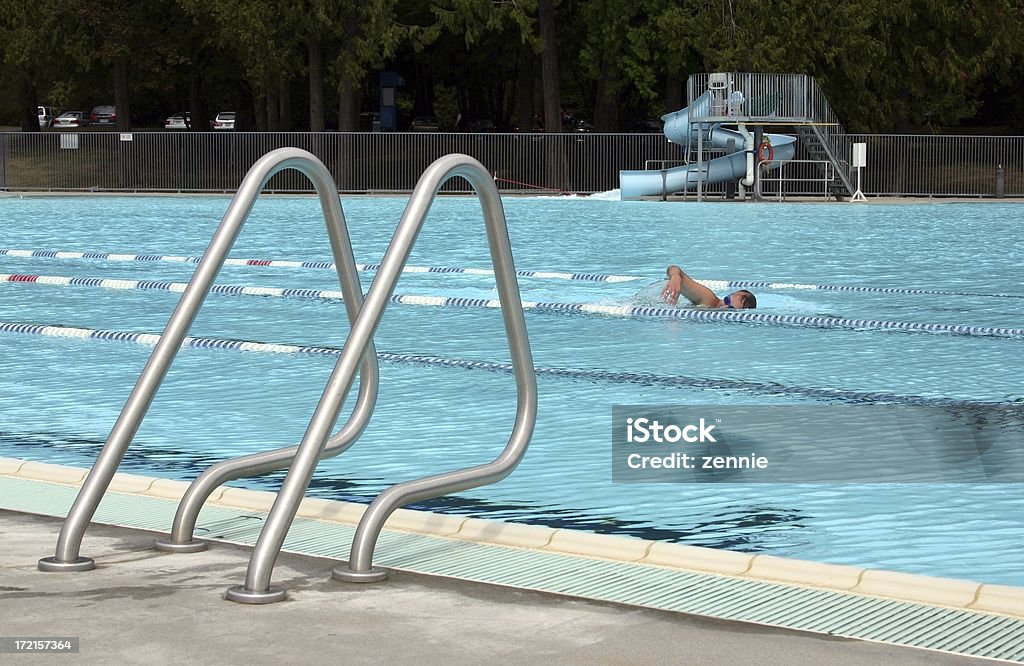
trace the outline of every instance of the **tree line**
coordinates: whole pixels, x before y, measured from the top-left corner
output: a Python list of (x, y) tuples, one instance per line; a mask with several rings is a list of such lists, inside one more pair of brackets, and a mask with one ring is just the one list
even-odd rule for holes
[(1018, 132), (1024, 129), (1024, 2), (1018, 0), (557, 0), (0, 0), (0, 122), (38, 132), (37, 104), (87, 111), (96, 104), (116, 105), (120, 130), (155, 124), (171, 113), (189, 110), (193, 129), (206, 129), (217, 111), (234, 110), (238, 130), (287, 131), (360, 130), (360, 113), (377, 110), (379, 71), (395, 71), (406, 80), (397, 97), (403, 122), (416, 115), (437, 115), (448, 129), (472, 119), (490, 119), (500, 128), (563, 130), (566, 116), (588, 118), (595, 131), (619, 131), (685, 106), (685, 82), (690, 73), (720, 71), (781, 72), (813, 75), (847, 129), (858, 132), (929, 131), (965, 123)]

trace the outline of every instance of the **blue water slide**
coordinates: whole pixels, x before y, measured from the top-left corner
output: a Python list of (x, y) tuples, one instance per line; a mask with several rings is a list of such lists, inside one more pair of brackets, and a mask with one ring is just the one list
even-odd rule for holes
[[(620, 198), (627, 199), (695, 189), (698, 181), (698, 167), (697, 162), (662, 170), (620, 170)], [(725, 128), (718, 124), (714, 124), (704, 131), (703, 144), (708, 149), (726, 149), (732, 139), (738, 152), (702, 162), (705, 170), (703, 181), (708, 184), (739, 180), (747, 175), (746, 150), (757, 150), (752, 144), (747, 146), (742, 132)], [(669, 141), (684, 147), (690, 139), (696, 146), (697, 135), (691, 136), (691, 126), (689, 120), (689, 107), (663, 116), (664, 132)], [(778, 134), (765, 134), (773, 147), (773, 161), (768, 164), (769, 168), (777, 168), (782, 162), (794, 159), (796, 137)], [(712, 94), (709, 90), (693, 102), (695, 115), (703, 116), (711, 115)]]

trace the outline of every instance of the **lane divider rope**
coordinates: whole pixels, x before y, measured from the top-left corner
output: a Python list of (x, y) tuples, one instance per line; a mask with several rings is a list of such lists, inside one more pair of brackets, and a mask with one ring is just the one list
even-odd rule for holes
[[(738, 310), (706, 310), (685, 308), (607, 305), (603, 304), (522, 301), (523, 309), (529, 310), (624, 317), (647, 317), (822, 328), (938, 333), (974, 336), (1013, 338), (1024, 337), (1024, 328), (840, 318), (811, 315), (792, 315), (763, 313)], [(56, 286), (85, 286), (127, 290), (150, 290), (184, 292), (188, 283), (36, 275), (32, 274), (0, 274), (0, 283), (26, 283)], [(228, 285), (213, 285), (210, 292), (215, 294), (335, 300), (344, 299), (341, 290), (326, 290)], [(500, 300), (496, 299), (394, 294), (389, 302), (409, 305), (475, 308), (501, 308)]]
[[(956, 407), (1004, 407), (1015, 403), (979, 401), (826, 388), (791, 386), (764, 382), (582, 369), (547, 367), (536, 367), (538, 376), (596, 382), (739, 391), (760, 394), (791, 396), (856, 403), (888, 403)], [(161, 335), (123, 331), (8, 322), (0, 321), (0, 333), (24, 334), (81, 339), (114, 341), (154, 346), (159, 342)], [(342, 347), (324, 346), (309, 346), (203, 337), (185, 337), (182, 347), (267, 353), (337, 356), (342, 353)], [(384, 352), (378, 352), (378, 357), (382, 362), (491, 371), (514, 375), (513, 365), (506, 363)]]
[[(867, 286), (816, 284), (764, 281), (705, 280), (696, 280), (712, 290), (735, 289), (815, 290), (823, 291), (979, 297), (1004, 298), (1024, 298), (1024, 294), (990, 293), (967, 291)], [(202, 257), (141, 254), (126, 254), (40, 250), (0, 249), (0, 256), (29, 257), (67, 259), (93, 259), (115, 261), (198, 263)], [(592, 273), (521, 270), (516, 272), (519, 277), (614, 283), (653, 279), (649, 277)], [(226, 265), (241, 266), (334, 269), (334, 262), (327, 262), (229, 258), (225, 261)], [(493, 276), (493, 269), (428, 266), (406, 266), (402, 271), (408, 273), (455, 273)], [(357, 264), (357, 271), (372, 272), (379, 268), (379, 264)]]
[[(74, 252), (37, 250), (0, 249), (0, 255), (19, 257), (32, 257), (66, 259), (95, 259), (111, 261), (167, 262), (189, 263), (198, 264), (202, 257), (165, 255), (100, 253), (94, 252)], [(598, 282), (624, 282), (645, 279), (639, 276), (616, 275), (546, 271), (517, 270), (516, 274), (520, 277)], [(300, 261), (261, 259), (227, 258), (224, 265), (243, 266), (324, 269), (335, 269), (335, 262)], [(402, 273), (455, 273), (492, 276), (495, 272), (491, 269), (450, 267), (405, 266)], [(379, 269), (380, 264), (356, 264), (357, 270), (361, 272), (373, 272)]]

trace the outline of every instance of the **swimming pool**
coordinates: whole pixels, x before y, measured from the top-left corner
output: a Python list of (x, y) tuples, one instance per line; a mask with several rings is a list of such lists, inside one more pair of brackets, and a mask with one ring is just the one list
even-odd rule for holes
[[(539, 419), (530, 449), (520, 467), (502, 483), (423, 504), (438, 510), (832, 562), (1023, 585), (1024, 490), (1018, 485), (766, 485), (612, 484), (609, 423), (613, 404), (814, 405), (829, 391), (848, 402), (871, 402), (881, 393), (923, 402), (945, 400), (1021, 404), (1021, 339), (1014, 337), (608, 316), (546, 310), (529, 312), (527, 322), (539, 375)], [(700, 278), (929, 289), (1005, 295), (966, 297), (896, 293), (757, 289), (761, 313), (1019, 328), (1024, 324), (1017, 292), (1024, 261), (1015, 249), (1023, 240), (1015, 204), (846, 205), (619, 202), (595, 198), (509, 199), (505, 203), (517, 269), (634, 276), (635, 280), (520, 278), (524, 301), (628, 305), (673, 262)], [(382, 362), (380, 403), (363, 438), (348, 452), (319, 466), (309, 494), (364, 502), (391, 483), (491, 460), (503, 447), (514, 418), (515, 391), (511, 374), (472, 362), (508, 363), (500, 312), (487, 308), (398, 306), (388, 307), (376, 339)], [(121, 470), (189, 480), (209, 464), (236, 455), (298, 442), (335, 361), (331, 356), (191, 349), (179, 354)], [(138, 344), (0, 332), (0, 456), (90, 466), (152, 349)], [(227, 198), (0, 198), (3, 249), (199, 256), (228, 205)], [(0, 282), (0, 321), (158, 334), (178, 299), (172, 291)], [(211, 295), (192, 329), (192, 336), (318, 346), (341, 346), (348, 329), (341, 302), (325, 299)], [(330, 253), (318, 205), (311, 197), (261, 199), (232, 253), (233, 257), (329, 262)], [(409, 263), (420, 266), (489, 268), (488, 253), (476, 200), (448, 197), (435, 203)], [(186, 282), (195, 266), (186, 262), (48, 258), (0, 255), (0, 273), (172, 282)], [(358, 262), (379, 261), (407, 200), (355, 197), (343, 201)], [(227, 265), (217, 284), (337, 290), (335, 273), (322, 269)], [(493, 277), (463, 273), (431, 272), (404, 274), (395, 293), (496, 299)], [(281, 475), (234, 484), (276, 490)]]

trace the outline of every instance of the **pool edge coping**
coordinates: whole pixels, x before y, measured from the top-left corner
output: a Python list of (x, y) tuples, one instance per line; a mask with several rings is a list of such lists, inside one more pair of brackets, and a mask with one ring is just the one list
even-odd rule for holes
[[(1024, 618), (1024, 587), (1009, 586), (811, 561), (625, 537), (405, 509), (398, 509), (389, 517), (384, 530), (519, 549), (645, 565), (760, 582), (775, 583), (950, 608)], [(89, 469), (0, 457), (0, 476), (80, 487)], [(179, 500), (189, 486), (187, 482), (117, 472), (108, 489), (123, 494)], [(327, 499), (304, 497), (296, 517), (355, 526), (368, 505)], [(277, 493), (221, 486), (206, 501), (211, 506), (269, 512)]]

